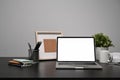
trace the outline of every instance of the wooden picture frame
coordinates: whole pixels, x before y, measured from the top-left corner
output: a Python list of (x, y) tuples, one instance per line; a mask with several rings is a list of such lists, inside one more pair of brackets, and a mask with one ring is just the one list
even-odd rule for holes
[(57, 44), (57, 36), (62, 36), (62, 32), (58, 31), (36, 31), (35, 34), (35, 39), (36, 43), (40, 41), (42, 42), (42, 43), (39, 49), (39, 60), (51, 60), (56, 59), (56, 50), (57, 46), (56, 48)]

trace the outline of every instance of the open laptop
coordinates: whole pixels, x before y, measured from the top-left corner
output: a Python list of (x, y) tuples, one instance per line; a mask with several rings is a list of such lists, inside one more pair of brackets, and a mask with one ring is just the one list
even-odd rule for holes
[(60, 36), (62, 37), (57, 37), (57, 58), (56, 65), (56, 69), (102, 69), (102, 66), (97, 63), (96, 61), (95, 48), (95, 44), (94, 37), (70, 37)]

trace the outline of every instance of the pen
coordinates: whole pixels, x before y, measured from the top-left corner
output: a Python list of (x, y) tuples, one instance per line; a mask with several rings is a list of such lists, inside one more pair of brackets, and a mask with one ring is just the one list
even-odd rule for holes
[(32, 49), (30, 43), (28, 41), (29, 51), (29, 57), (31, 60), (32, 53)]
[(32, 50), (30, 43), (28, 42), (29, 49)]
[(37, 42), (36, 46), (35, 46), (34, 50), (38, 50), (40, 46), (42, 43), (43, 42)]

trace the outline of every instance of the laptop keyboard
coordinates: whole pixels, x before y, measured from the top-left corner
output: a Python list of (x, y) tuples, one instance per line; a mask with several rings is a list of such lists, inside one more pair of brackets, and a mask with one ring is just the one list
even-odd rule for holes
[(58, 64), (61, 65), (96, 65), (96, 63), (94, 62), (89, 62), (91, 63), (86, 62), (88, 63), (76, 62), (62, 62)]

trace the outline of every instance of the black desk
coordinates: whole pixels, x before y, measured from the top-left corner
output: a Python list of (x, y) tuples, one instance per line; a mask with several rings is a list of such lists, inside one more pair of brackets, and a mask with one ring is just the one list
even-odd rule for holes
[(17, 77), (22, 78), (120, 78), (120, 66), (114, 65), (100, 64), (103, 66), (103, 70), (56, 70), (55, 65), (55, 61), (41, 61), (37, 64), (30, 66), (32, 67), (21, 68), (13, 66), (9, 66), (8, 63), (9, 60), (14, 59), (9, 57), (7, 58), (2, 58), (1, 56), (0, 61), (0, 78), (19, 78)]

